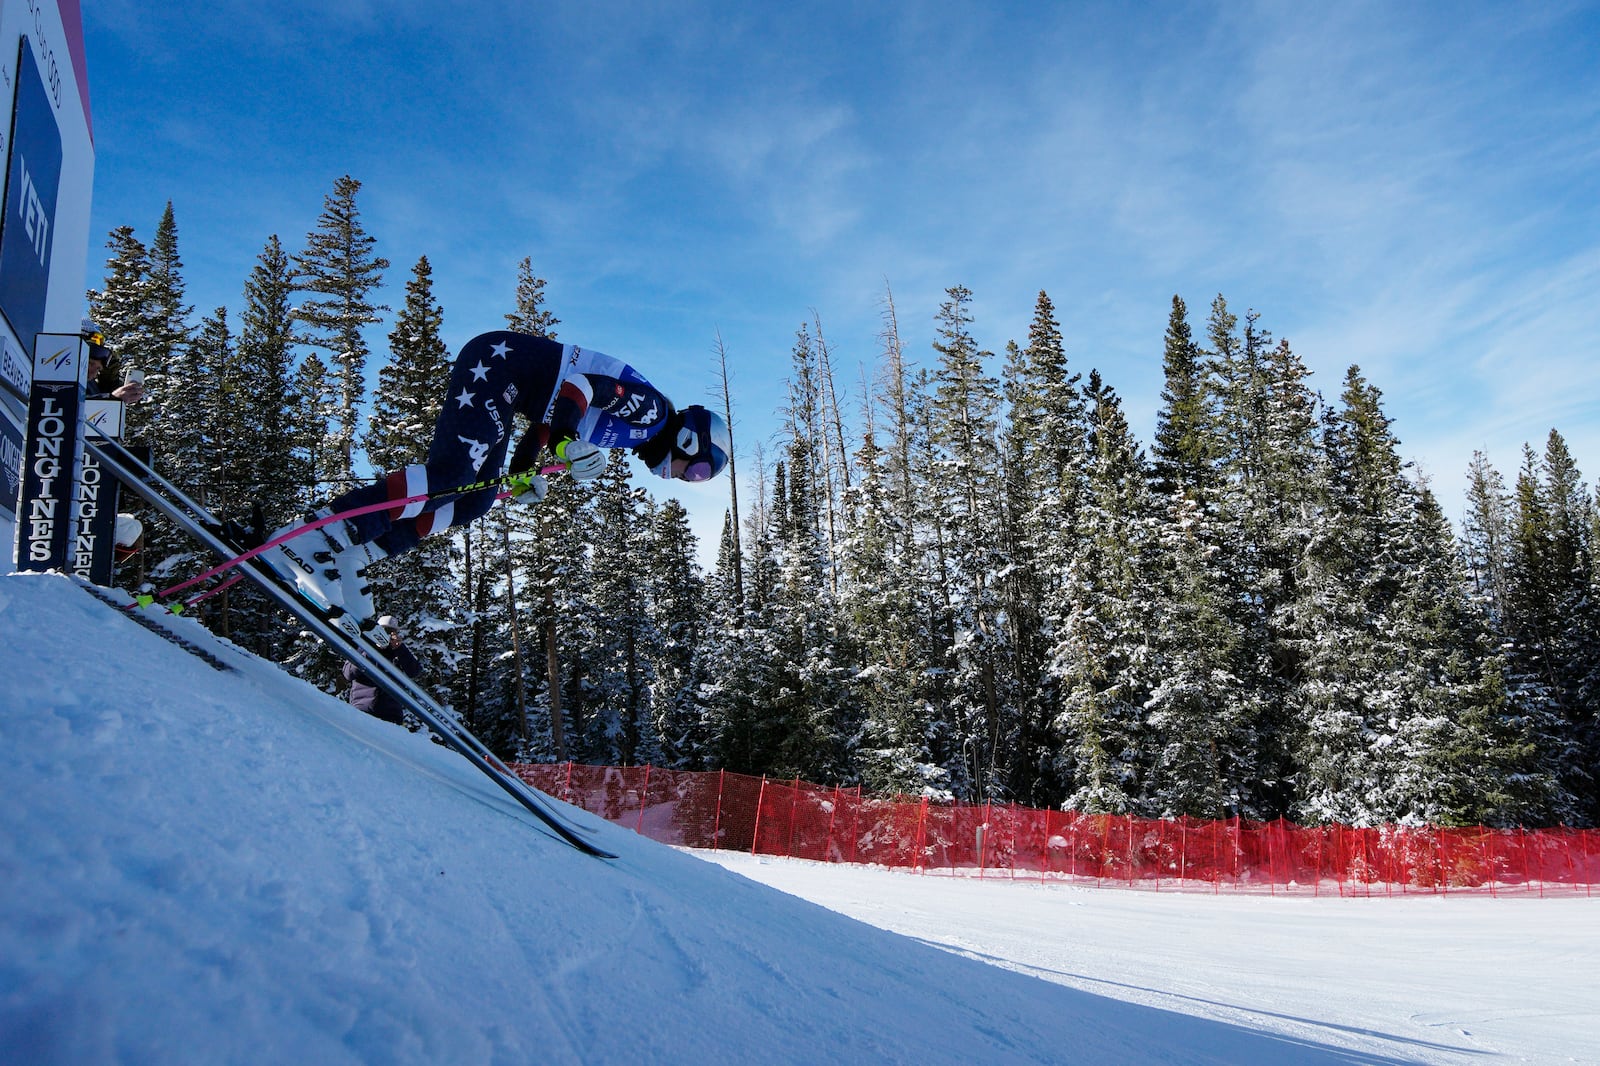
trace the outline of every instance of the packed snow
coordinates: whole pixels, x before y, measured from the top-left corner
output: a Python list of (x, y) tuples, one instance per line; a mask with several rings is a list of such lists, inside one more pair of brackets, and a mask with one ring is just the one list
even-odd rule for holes
[(148, 631), (59, 575), (0, 576), (0, 1062), (30, 1063), (174, 1062), (457, 1063), (819, 1062), (988, 1063), (1600, 1063), (1600, 899), (1459, 897), (1293, 898), (1158, 892), (948, 877), (674, 850), (561, 806), (619, 859), (595, 860), (564, 846), (462, 758), (420, 736), (370, 718), (179, 618), (161, 624), (217, 656), (223, 671)]

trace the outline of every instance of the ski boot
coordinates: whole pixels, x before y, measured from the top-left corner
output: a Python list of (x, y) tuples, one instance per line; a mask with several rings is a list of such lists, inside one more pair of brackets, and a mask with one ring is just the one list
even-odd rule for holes
[(358, 635), (381, 649), (387, 645), (386, 636), (374, 621), (374, 606), (372, 596), (372, 578), (368, 570), (372, 564), (388, 557), (388, 552), (375, 542), (348, 545), (327, 555), (318, 557), (319, 564), (330, 568), (336, 573), (345, 620), (337, 623), (348, 632)]
[[(333, 561), (338, 552), (351, 546), (344, 521), (336, 521), (288, 539), (260, 553), (257, 559), (286, 583), (296, 586), (303, 597), (324, 612), (330, 613), (345, 608), (339, 570)], [(263, 544), (289, 535), (332, 514), (328, 508), (322, 508), (285, 525), (263, 539)]]

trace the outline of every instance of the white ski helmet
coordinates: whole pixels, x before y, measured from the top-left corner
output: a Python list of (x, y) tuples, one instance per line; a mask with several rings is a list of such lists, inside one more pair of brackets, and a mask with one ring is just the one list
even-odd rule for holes
[(689, 482), (701, 482), (713, 478), (727, 465), (731, 452), (731, 435), (725, 420), (701, 405), (692, 405), (673, 415), (663, 431), (672, 434), (670, 461), (682, 461), (683, 466), (670, 475)]

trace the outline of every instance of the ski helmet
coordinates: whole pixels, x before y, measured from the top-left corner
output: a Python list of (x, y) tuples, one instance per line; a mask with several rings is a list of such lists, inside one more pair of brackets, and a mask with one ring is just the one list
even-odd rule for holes
[(690, 482), (702, 482), (715, 477), (727, 464), (731, 451), (731, 436), (727, 424), (721, 417), (700, 405), (692, 405), (675, 414), (663, 430), (673, 435), (669, 470), (676, 466), (679, 459), (684, 465), (671, 476)]

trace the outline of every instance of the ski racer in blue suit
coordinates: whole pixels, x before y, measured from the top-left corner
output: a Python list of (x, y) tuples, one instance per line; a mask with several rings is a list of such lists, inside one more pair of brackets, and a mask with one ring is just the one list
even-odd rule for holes
[(411, 465), (338, 497), (318, 511), (273, 533), (272, 539), (318, 517), (392, 500), (395, 506), (326, 525), (316, 534), (295, 538), (261, 556), (276, 570), (294, 578), (309, 597), (366, 621), (373, 614), (366, 568), (375, 561), (411, 550), (425, 536), (474, 521), (493, 505), (498, 485), (406, 503), (410, 498), (500, 477), (516, 413), (532, 423), (511, 456), (512, 490), (518, 503), (542, 501), (547, 487), (534, 462), (546, 444), (572, 477), (581, 481), (598, 477), (606, 467), (609, 449), (629, 448), (658, 476), (696, 482), (714, 477), (728, 462), (732, 442), (724, 419), (697, 404), (679, 410), (634, 367), (602, 353), (542, 337), (498, 330), (477, 336), (463, 345), (452, 367), (445, 404), (436, 425), (426, 463)]

